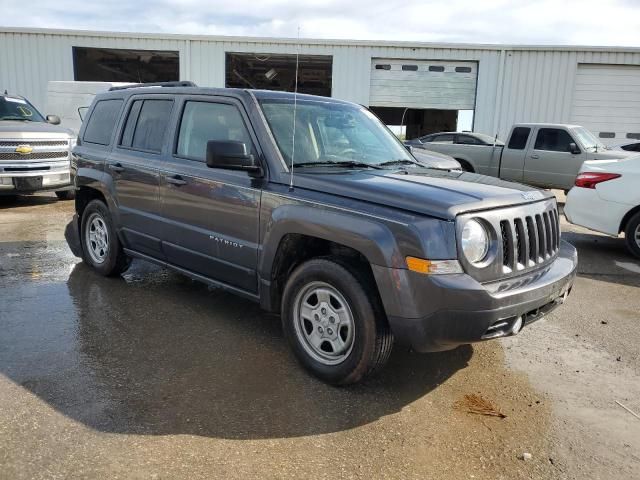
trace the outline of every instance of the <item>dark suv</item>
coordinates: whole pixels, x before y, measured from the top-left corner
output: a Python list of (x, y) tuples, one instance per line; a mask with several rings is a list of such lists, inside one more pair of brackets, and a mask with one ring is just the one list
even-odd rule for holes
[(119, 275), (134, 257), (169, 267), (190, 277), (229, 290), (257, 302), (267, 311), (281, 313), (285, 335), (299, 360), (318, 377), (335, 384), (354, 383), (385, 365), (395, 339), (421, 352), (452, 349), (462, 344), (511, 335), (561, 304), (571, 290), (577, 266), (576, 250), (561, 239), (556, 200), (550, 193), (474, 174), (431, 170), (419, 165), (400, 141), (366, 108), (336, 99), (277, 92), (187, 87), (144, 87), (113, 90), (95, 97), (73, 152), (77, 213), (65, 232), (72, 251), (101, 275)]

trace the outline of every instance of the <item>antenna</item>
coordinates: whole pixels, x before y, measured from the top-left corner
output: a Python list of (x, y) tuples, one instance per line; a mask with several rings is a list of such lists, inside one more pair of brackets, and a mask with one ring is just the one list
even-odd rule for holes
[(297, 32), (296, 55), (295, 81), (294, 92), (293, 124), (292, 133), (292, 150), (290, 170), (290, 180), (289, 191), (293, 190), (294, 165), (295, 153), (295, 144), (296, 124), (297, 102), (298, 79), (299, 61), (300, 30), (300, 26), (298, 24)]

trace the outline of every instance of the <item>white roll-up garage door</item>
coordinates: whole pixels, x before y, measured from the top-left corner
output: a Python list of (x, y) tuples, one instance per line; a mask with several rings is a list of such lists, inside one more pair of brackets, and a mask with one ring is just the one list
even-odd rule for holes
[(640, 66), (632, 65), (606, 65), (578, 64), (573, 101), (571, 122), (588, 128), (606, 144), (624, 143), (628, 138), (640, 137)]
[(395, 59), (373, 59), (371, 67), (370, 100), (370, 105), (384, 107), (407, 107), (419, 109), (470, 110), (475, 109), (475, 101), (478, 64), (474, 62), (409, 60)]

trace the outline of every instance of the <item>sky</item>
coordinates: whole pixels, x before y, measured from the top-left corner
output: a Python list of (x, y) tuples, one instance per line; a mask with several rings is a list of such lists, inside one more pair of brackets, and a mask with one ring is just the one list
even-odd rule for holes
[(369, 0), (138, 0), (83, 0), (0, 0), (1, 16), (0, 25), (7, 27), (29, 27), (138, 32), (275, 37), (296, 37), (298, 28), (302, 38), (474, 43), (627, 46), (640, 47), (640, 0), (538, 0), (534, 2), (505, 0), (450, 0), (446, 1), (414, 0), (376, 2)]

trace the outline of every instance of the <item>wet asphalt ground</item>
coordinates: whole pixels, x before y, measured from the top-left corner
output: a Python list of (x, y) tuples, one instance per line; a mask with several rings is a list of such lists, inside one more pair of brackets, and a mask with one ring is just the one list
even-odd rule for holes
[[(277, 318), (263, 314), (256, 305), (138, 260), (122, 278), (108, 279), (97, 276), (70, 254), (62, 233), (73, 212), (73, 202), (59, 202), (49, 195), (0, 200), (0, 479), (47, 478), (249, 478), (592, 479), (640, 479), (640, 420), (617, 404), (616, 400), (640, 415), (640, 263), (627, 254), (622, 241), (564, 224), (564, 237), (578, 247), (580, 258), (579, 279), (564, 307), (514, 337), (423, 356), (397, 348), (383, 374), (358, 386), (340, 389), (327, 386), (304, 373), (287, 350)], [(507, 418), (470, 414), (464, 398), (472, 393), (482, 397)], [(532, 454), (529, 460), (519, 459), (524, 452)]]

